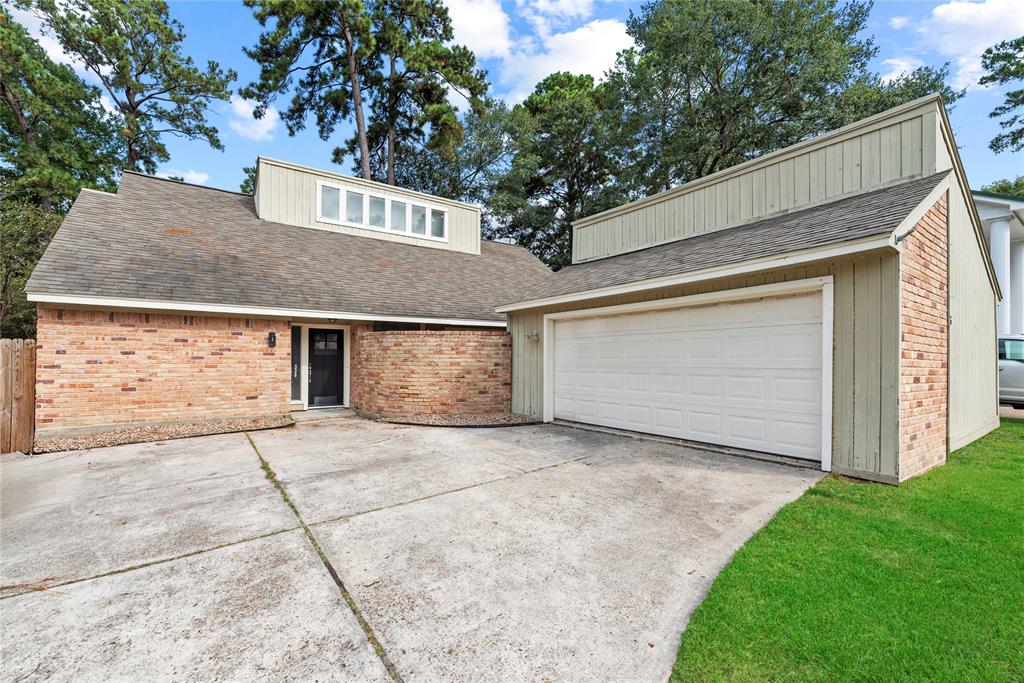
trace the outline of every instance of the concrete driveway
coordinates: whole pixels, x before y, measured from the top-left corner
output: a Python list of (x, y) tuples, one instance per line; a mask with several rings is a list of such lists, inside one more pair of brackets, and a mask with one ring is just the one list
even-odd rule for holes
[(384, 425), (345, 415), (277, 430), (29, 457), (5, 454), (0, 461), (0, 675), (5, 680), (184, 679), (222, 680), (261, 679), (377, 681), (504, 680), (663, 681), (670, 671), (683, 625), (731, 554), (776, 512), (822, 476), (814, 471), (708, 453), (680, 446), (552, 425), (493, 429), (445, 429)]

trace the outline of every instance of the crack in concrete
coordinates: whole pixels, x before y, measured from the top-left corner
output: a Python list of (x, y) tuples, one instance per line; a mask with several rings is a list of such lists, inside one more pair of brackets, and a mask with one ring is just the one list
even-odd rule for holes
[(470, 484), (452, 489), (370, 509), (363, 510), (309, 523), (311, 527), (354, 518), (359, 516), (396, 508), (454, 493), (463, 491), (555, 468), (563, 465), (581, 461), (592, 456), (592, 454), (587, 454), (575, 458), (569, 459), (527, 470), (522, 470), (508, 475)]
[(395, 683), (402, 683), (401, 675), (390, 659), (370, 625), (362, 614), (355, 601), (319, 543), (309, 526), (304, 521), (297, 507), (288, 494), (284, 486), (277, 477), (269, 462), (264, 458), (250, 435), (246, 432), (246, 436), (268, 479), (277, 490), (286, 504), (292, 511), (306, 535), (308, 540), (341, 593), (345, 601), (370, 644), (381, 661), (388, 674)]
[(0, 586), (0, 591), (10, 590), (17, 591), (4, 595), (0, 595), (0, 601), (36, 592), (42, 592), (66, 586), (116, 575), (188, 558), (245, 543), (270, 537), (300, 529), (302, 526), (294, 526), (223, 543), (209, 547), (196, 550), (166, 558), (157, 559), (89, 576), (51, 583), (47, 583), (48, 579), (31, 583), (15, 584)]

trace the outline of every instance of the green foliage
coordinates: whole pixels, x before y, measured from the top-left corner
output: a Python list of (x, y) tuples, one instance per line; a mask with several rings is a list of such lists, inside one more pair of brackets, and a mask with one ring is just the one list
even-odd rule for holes
[(5, 161), (0, 167), (0, 180), (6, 198), (19, 198), (39, 206), (44, 210), (66, 211), (82, 187), (109, 189), (114, 185), (122, 152), (118, 145), (117, 129), (99, 104), (99, 90), (83, 82), (70, 67), (54, 63), (24, 28), (13, 19), (6, 9), (0, 8), (0, 157)]
[(919, 98), (938, 93), (948, 109), (952, 109), (954, 104), (965, 95), (965, 90), (955, 90), (948, 85), (949, 67), (947, 63), (938, 68), (923, 66), (889, 81), (882, 80), (879, 75), (870, 73), (862, 76), (843, 91), (836, 103), (835, 112), (828, 126), (829, 129), (835, 129)]
[(35, 306), (26, 300), (25, 285), (32, 271), (62, 220), (62, 216), (44, 210), (33, 204), (4, 197), (0, 199), (0, 338), (35, 338)]
[[(1001, 42), (987, 49), (983, 54), (982, 61), (985, 74), (980, 80), (980, 84), (985, 85), (993, 84), (1004, 85), (1014, 82), (1024, 85), (1024, 36), (1015, 39)], [(1006, 93), (1004, 103), (994, 109), (989, 116), (993, 118), (1003, 117), (999, 124), (1004, 131), (990, 141), (990, 148), (997, 153), (1009, 150), (1014, 152), (1024, 150), (1024, 86)]]
[(245, 0), (246, 6), (254, 9), (254, 16), (265, 29), (254, 47), (245, 49), (245, 53), (260, 66), (260, 78), (239, 91), (243, 97), (257, 101), (253, 116), (261, 118), (274, 98), (294, 90), (291, 102), (281, 115), (290, 136), (303, 129), (309, 116), (314, 114), (320, 138), (327, 141), (340, 121), (355, 118), (356, 134), (349, 143), (357, 149), (361, 176), (370, 179), (370, 158), (363, 101), (364, 93), (363, 73), (379, 72), (379, 56), (376, 52), (370, 16), (361, 0), (341, 0), (337, 2), (282, 0)]
[(1004, 179), (996, 181), (982, 187), (983, 191), (1009, 195), (1024, 198), (1024, 174), (1013, 179)]
[(481, 104), (479, 112), (469, 111), (462, 118), (463, 135), (460, 143), (455, 146), (450, 156), (437, 149), (420, 147), (405, 151), (402, 162), (397, 168), (397, 184), (410, 189), (481, 205), (494, 191), (497, 179), (508, 171), (516, 150), (516, 131), (522, 128), (527, 114), (521, 109), (513, 110), (500, 100), (488, 99)]
[(182, 54), (181, 44), (185, 37), (182, 25), (171, 18), (164, 0), (22, 0), (43, 19), (45, 30), (56, 37), (66, 52), (78, 59), (98, 80), (121, 117), (121, 131), (126, 147), (126, 168), (154, 173), (158, 163), (170, 159), (161, 137), (164, 133), (204, 141), (216, 149), (223, 149), (217, 129), (207, 121), (206, 114), (211, 101), (230, 99), (229, 83), (237, 77), (233, 70), (223, 71), (216, 62), (209, 61), (204, 71), (196, 67), (191, 57)]
[(515, 107), (511, 120), (516, 126), (513, 133), (515, 148), (507, 171), (496, 180), (493, 193), (486, 198), (486, 206), (495, 224), (484, 231), (487, 237), (509, 239), (529, 249), (550, 266), (557, 269), (571, 262), (571, 225), (574, 220), (618, 205), (623, 199), (613, 181), (617, 169), (607, 146), (608, 130), (602, 113), (606, 94), (603, 86), (595, 86), (592, 76), (559, 72), (546, 77), (522, 104)]
[(1024, 623), (1020, 613), (1024, 600), (1024, 507), (1020, 503), (1024, 474), (1024, 421), (1004, 420), (999, 430), (952, 454), (947, 464), (897, 487), (854, 482), (831, 475), (784, 509), (739, 550), (717, 579), (685, 630), (671, 681), (998, 681), (1020, 681), (1024, 676)]
[(256, 176), (257, 165), (253, 164), (252, 166), (243, 166), (242, 171), (244, 176), (242, 181), (240, 184), (240, 191), (249, 194), (254, 194), (255, 190)]

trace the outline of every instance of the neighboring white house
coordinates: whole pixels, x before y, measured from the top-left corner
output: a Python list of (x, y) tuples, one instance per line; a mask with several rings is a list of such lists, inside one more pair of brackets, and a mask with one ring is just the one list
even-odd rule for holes
[(999, 334), (1024, 334), (1024, 197), (1019, 197), (982, 191), (972, 191), (989, 245), (990, 254), (1002, 294), (1002, 299), (997, 308), (997, 325)]

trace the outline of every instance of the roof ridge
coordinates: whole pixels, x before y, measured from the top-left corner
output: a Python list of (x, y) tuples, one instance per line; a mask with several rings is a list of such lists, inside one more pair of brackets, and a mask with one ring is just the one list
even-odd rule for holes
[(213, 191), (245, 197), (252, 197), (253, 194), (235, 191), (193, 183), (182, 180), (176, 180), (169, 178), (126, 169), (122, 171), (122, 175), (128, 174), (151, 180), (173, 183), (178, 186), (182, 186)]

